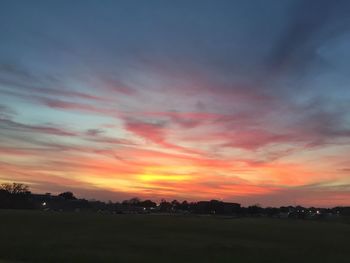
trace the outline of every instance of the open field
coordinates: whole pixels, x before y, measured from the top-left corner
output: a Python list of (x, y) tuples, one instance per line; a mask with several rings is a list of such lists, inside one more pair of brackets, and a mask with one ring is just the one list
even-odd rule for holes
[(110, 215), (75, 213), (59, 213), (49, 212), (0, 210), (0, 262), (151, 262), (266, 262), (270, 263), (307, 262), (317, 262), (348, 263), (350, 258), (350, 224), (330, 222), (316, 222), (296, 220), (262, 219), (230, 219), (207, 217), (189, 217), (146, 215)]

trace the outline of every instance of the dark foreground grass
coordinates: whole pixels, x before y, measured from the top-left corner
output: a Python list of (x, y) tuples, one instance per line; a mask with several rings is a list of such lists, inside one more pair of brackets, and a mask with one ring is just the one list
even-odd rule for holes
[(77, 213), (58, 213), (31, 211), (20, 211), (0, 210), (0, 262), (131, 262), (216, 262), (258, 263), (262, 262), (275, 263), (303, 262), (342, 263), (350, 263), (350, 224), (339, 223), (302, 221), (271, 219), (230, 219), (207, 217), (187, 217), (144, 215), (108, 215)]

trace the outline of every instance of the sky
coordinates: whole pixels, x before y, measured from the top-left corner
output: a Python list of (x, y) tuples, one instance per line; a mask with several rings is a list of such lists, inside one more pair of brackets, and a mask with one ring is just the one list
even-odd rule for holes
[(72, 191), (79, 197), (118, 201), (137, 196), (143, 199), (162, 200), (206, 200), (215, 199), (247, 205), (258, 204), (265, 206), (293, 205), (324, 206), (350, 205), (350, 3), (345, 0), (312, 0), (306, 1), (268, 0), (238, 1), (234, 0), (148, 1), (127, 0), (105, 1), (0, 0), (0, 182), (21, 182), (29, 185), (31, 190), (38, 193)]

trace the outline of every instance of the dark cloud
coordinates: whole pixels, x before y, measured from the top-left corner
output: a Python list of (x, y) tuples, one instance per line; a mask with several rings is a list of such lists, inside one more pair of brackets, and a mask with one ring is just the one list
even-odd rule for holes
[(350, 139), (350, 128), (347, 122), (347, 110), (341, 106), (329, 108), (323, 100), (313, 100), (305, 105), (297, 107), (295, 115), (297, 116), (295, 120), (290, 127), (290, 131), (301, 141), (307, 142), (309, 146), (318, 146), (336, 142), (339, 139)]
[(92, 136), (97, 136), (103, 133), (104, 133), (104, 131), (100, 129), (88, 129), (86, 132), (87, 135)]
[(137, 90), (119, 80), (117, 80), (114, 76), (113, 78), (113, 74), (103, 73), (98, 73), (95, 75), (103, 75), (98, 77), (97, 76), (98, 81), (94, 80), (98, 83), (95, 85), (98, 85), (99, 89), (103, 89), (107, 91), (112, 92), (118, 95), (123, 95), (132, 96), (136, 94)]
[(102, 143), (108, 145), (132, 145), (136, 146), (137, 144), (130, 140), (119, 138), (114, 138), (103, 136), (94, 136), (96, 137), (86, 139), (89, 141)]
[(67, 101), (67, 100), (52, 99), (43, 97), (37, 97), (33, 99), (37, 101), (38, 101), (47, 106), (51, 108), (53, 108), (65, 110), (70, 110), (83, 112), (92, 113), (100, 115), (115, 116), (117, 116), (119, 112), (116, 110), (108, 108), (104, 108), (94, 104), (83, 103)]
[(73, 132), (52, 126), (44, 125), (30, 125), (21, 123), (8, 119), (0, 119), (0, 129), (5, 129), (13, 132), (14, 131), (37, 133), (54, 135), (63, 136), (77, 136), (77, 134)]
[(349, 1), (343, 0), (334, 1), (324, 0), (312, 0), (308, 1), (292, 1), (290, 11), (287, 16), (285, 28), (276, 42), (272, 44), (271, 51), (266, 62), (269, 67), (268, 71), (272, 70), (272, 74), (281, 73), (285, 71), (294, 71), (303, 72), (307, 67), (312, 68), (311, 66), (317, 54), (317, 49), (323, 44), (328, 41), (330, 37), (334, 37), (335, 33), (339, 34), (347, 29), (344, 24), (350, 25), (347, 13), (350, 9), (350, 5)]
[(38, 81), (38, 80), (34, 75), (30, 73), (26, 70), (19, 66), (14, 64), (0, 64), (0, 76), (6, 78), (6, 77), (24, 80), (25, 81)]
[(27, 70), (23, 67), (15, 64), (0, 64), (0, 93), (10, 94), (14, 96), (18, 93), (18, 96), (23, 95), (24, 92), (30, 95), (51, 96), (54, 98), (57, 96), (69, 98), (78, 98), (87, 100), (100, 101), (108, 101), (108, 99), (93, 95), (83, 92), (75, 91), (71, 89), (66, 87), (63, 80), (51, 75), (47, 75), (47, 73), (43, 73), (39, 76), (34, 74)]

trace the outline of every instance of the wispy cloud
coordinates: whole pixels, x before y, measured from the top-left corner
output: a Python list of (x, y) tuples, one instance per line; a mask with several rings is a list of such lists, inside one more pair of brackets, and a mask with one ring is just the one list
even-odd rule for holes
[(36, 133), (48, 134), (62, 136), (76, 136), (77, 134), (73, 132), (65, 130), (60, 128), (47, 125), (30, 125), (17, 122), (7, 119), (0, 119), (0, 129), (6, 129), (11, 131), (12, 132), (20, 131), (25, 132), (31, 132), (35, 134)]

